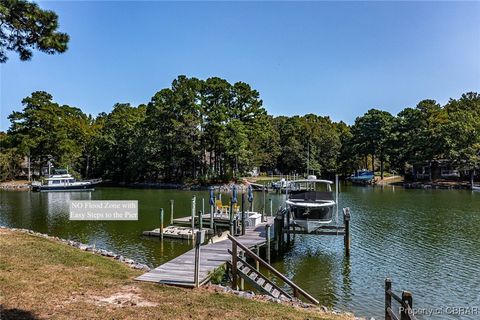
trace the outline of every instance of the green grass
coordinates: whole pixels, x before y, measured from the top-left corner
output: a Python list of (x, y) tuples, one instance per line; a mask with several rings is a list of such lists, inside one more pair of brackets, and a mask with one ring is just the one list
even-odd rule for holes
[(134, 278), (142, 273), (114, 260), (79, 250), (58, 242), (28, 234), (0, 229), (0, 319), (173, 319), (333, 319), (350, 319), (349, 315), (336, 315), (315, 310), (308, 310), (267, 302), (244, 299), (210, 289), (186, 289), (133, 281)]

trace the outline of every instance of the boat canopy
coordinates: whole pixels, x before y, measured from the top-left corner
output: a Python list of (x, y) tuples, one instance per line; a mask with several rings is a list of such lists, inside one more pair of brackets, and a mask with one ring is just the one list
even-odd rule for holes
[(312, 183), (312, 182), (316, 183), (333, 184), (333, 182), (329, 180), (313, 179), (299, 179), (301, 180), (297, 180), (289, 181), (290, 184), (301, 183)]

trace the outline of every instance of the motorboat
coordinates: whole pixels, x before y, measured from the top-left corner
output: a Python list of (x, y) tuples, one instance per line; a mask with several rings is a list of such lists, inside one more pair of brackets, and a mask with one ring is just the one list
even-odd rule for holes
[(361, 169), (363, 170), (358, 170), (348, 178), (353, 182), (351, 183), (365, 184), (372, 183), (374, 180), (374, 174), (373, 172), (366, 169)]
[(334, 183), (328, 180), (321, 180), (309, 175), (308, 179), (304, 179), (291, 181), (287, 189), (287, 197), (286, 204), (294, 224), (305, 230), (307, 233), (311, 233), (323, 226), (332, 222), (337, 204), (337, 198), (332, 191), (331, 185)]
[(44, 183), (38, 182), (33, 182), (31, 186), (32, 191), (42, 192), (63, 191), (92, 191), (95, 189), (95, 185), (101, 182), (101, 179), (88, 180), (84, 181), (78, 181), (64, 169), (56, 169), (53, 175), (50, 175), (46, 178)]

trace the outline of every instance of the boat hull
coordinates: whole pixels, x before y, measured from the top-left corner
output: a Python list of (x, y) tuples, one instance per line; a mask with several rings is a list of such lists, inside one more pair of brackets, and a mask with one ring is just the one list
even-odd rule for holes
[(86, 183), (79, 184), (65, 185), (60, 185), (56, 186), (50, 185), (32, 185), (32, 191), (39, 192), (65, 192), (86, 191), (94, 191), (95, 189), (95, 185), (98, 184), (93, 182), (90, 182)]
[(335, 205), (334, 201), (327, 201), (321, 204), (317, 203), (294, 203), (287, 201), (289, 205), (293, 221), (296, 225), (303, 229), (308, 233), (312, 233), (321, 227), (328, 224), (332, 222), (333, 218), (333, 213)]

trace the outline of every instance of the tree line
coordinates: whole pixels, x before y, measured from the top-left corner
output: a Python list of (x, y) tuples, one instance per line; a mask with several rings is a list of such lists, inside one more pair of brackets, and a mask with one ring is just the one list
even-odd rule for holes
[(26, 159), (30, 160), (32, 172), (41, 172), (48, 160), (57, 168), (68, 167), (74, 174), (85, 178), (100, 177), (118, 182), (190, 181), (204, 182), (224, 181), (247, 174), (256, 168), (265, 173), (302, 174), (310, 173), (325, 176), (337, 173), (347, 175), (356, 169), (367, 168), (378, 171), (382, 176), (385, 171), (394, 171), (407, 175), (415, 164), (429, 164), (437, 160), (447, 160), (472, 172), (478, 167), (480, 158), (480, 96), (476, 93), (466, 93), (442, 106), (433, 100), (422, 100), (414, 107), (407, 107), (395, 116), (385, 111), (372, 109), (356, 119), (353, 125), (333, 121), (328, 117), (311, 114), (289, 117), (268, 115), (258, 92), (245, 82), (230, 83), (224, 79), (214, 77), (204, 80), (180, 76), (173, 81), (171, 87), (156, 92), (148, 103), (135, 106), (125, 103), (116, 103), (110, 113), (101, 113), (95, 117), (85, 114), (80, 108), (57, 104), (48, 92), (37, 91), (22, 100), (23, 110), (9, 114), (10, 126), (8, 131), (0, 134), (0, 179), (11, 179), (21, 174)]

